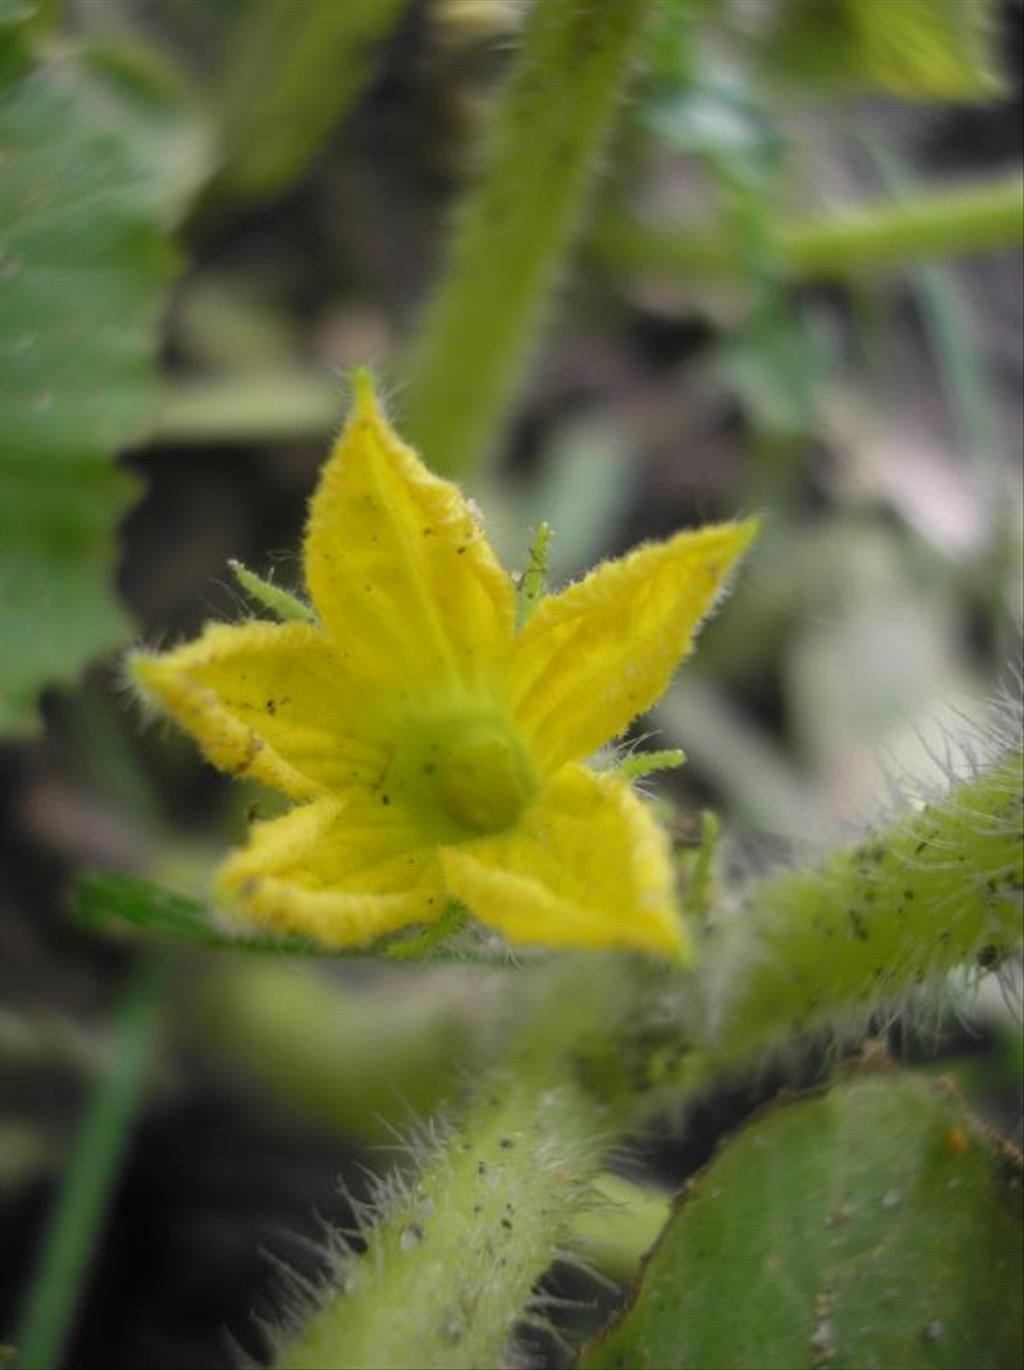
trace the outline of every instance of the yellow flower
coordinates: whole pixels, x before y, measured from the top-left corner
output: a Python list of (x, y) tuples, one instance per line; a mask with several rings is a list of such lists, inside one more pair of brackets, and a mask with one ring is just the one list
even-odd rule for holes
[(407, 925), (434, 922), (453, 898), (514, 943), (599, 947), (623, 945), (676, 956), (685, 952), (667, 839), (624, 778), (587, 769), (582, 760), (649, 706), (663, 691), (730, 568), (756, 531), (753, 521), (709, 527), (638, 548), (543, 601), (517, 633), (514, 590), (457, 487), (431, 474), (395, 434), (380, 411), (369, 374), (359, 374), (352, 413), (324, 469), (310, 508), (304, 548), (306, 584), (320, 621), (208, 626), (196, 641), (162, 655), (136, 653), (129, 664), (136, 679), (199, 743), (208, 760), (228, 773), (255, 778), (299, 802), (288, 814), (256, 825), (247, 846), (231, 855), (218, 874), (218, 891), (251, 920), (339, 947), (363, 943)]

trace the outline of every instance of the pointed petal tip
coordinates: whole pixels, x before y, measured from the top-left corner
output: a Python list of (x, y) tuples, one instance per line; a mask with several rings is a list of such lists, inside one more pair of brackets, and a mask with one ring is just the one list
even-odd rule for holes
[(145, 718), (152, 718), (166, 711), (162, 687), (163, 681), (163, 670), (160, 653), (138, 648), (124, 653), (120, 660), (118, 674), (123, 687), (141, 709)]
[(132, 649), (125, 653), (122, 659), (122, 673), (124, 681), (135, 690), (144, 689), (148, 691), (152, 686), (154, 679), (159, 673), (158, 654), (142, 649)]
[(762, 523), (761, 517), (757, 515), (751, 515), (736, 521), (734, 526), (741, 540), (741, 544), (744, 548), (754, 541), (760, 532)]
[(753, 515), (721, 523), (692, 529), (692, 535), (698, 537), (705, 535), (712, 537), (720, 544), (724, 542), (731, 560), (734, 561), (740, 558), (759, 535), (762, 521), (759, 516)]
[(351, 375), (351, 385), (353, 400), (353, 408), (356, 415), (375, 414), (379, 412), (376, 382), (371, 368), (364, 364), (355, 368)]
[(760, 533), (761, 519), (757, 516), (750, 516), (716, 526), (716, 531), (724, 537), (725, 562), (722, 568), (723, 579), (729, 579), (739, 563), (746, 555)]

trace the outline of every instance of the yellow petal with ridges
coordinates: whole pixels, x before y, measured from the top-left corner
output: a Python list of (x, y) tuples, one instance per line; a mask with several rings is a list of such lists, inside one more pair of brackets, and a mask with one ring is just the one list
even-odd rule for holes
[(664, 691), (676, 667), (688, 652), (698, 626), (712, 608), (734, 564), (756, 534), (755, 519), (683, 532), (664, 542), (647, 544), (618, 560), (602, 563), (582, 580), (542, 601), (516, 641), (510, 669), (510, 700), (517, 722), (534, 746), (540, 762), (550, 769), (583, 757), (620, 732)]
[(417, 842), (416, 834), (403, 819), (368, 798), (349, 804), (321, 799), (254, 826), (248, 845), (231, 855), (218, 874), (217, 889), (235, 911), (275, 931), (303, 934), (333, 948), (360, 945), (409, 924), (437, 920), (444, 908), (444, 896), (436, 850)]
[(361, 727), (362, 711), (334, 649), (322, 631), (303, 623), (275, 624), (254, 621), (237, 625), (210, 625), (197, 640), (159, 656), (138, 651), (128, 658), (128, 670), (143, 689), (198, 741), (208, 761), (232, 775), (251, 777), (296, 798), (307, 798), (327, 790), (337, 793), (376, 783), (387, 764), (387, 750)]
[(306, 577), (311, 598), (348, 668), (367, 688), (399, 703), (418, 700), (425, 690), (443, 693), (466, 686), (469, 694), (490, 691), (510, 643), (514, 621), (514, 590), (457, 487), (431, 474), (409, 447), (402, 443), (381, 413), (368, 372), (356, 375), (355, 407), (326, 465), (311, 504), (305, 544)]
[(464, 902), (476, 918), (497, 930), (514, 943), (592, 947), (629, 947), (676, 957), (684, 956), (688, 944), (674, 904), (672, 867), (668, 838), (627, 784), (616, 777), (573, 765), (562, 769), (510, 832), (446, 848), (441, 858), (448, 892)]

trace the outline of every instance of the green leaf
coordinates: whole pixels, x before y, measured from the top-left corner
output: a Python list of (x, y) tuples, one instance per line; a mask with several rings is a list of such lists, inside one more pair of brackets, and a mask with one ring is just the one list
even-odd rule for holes
[(652, 134), (677, 149), (702, 159), (725, 180), (753, 189), (767, 186), (780, 169), (784, 154), (784, 140), (766, 116), (763, 103), (751, 83), (741, 73), (712, 70), (695, 75), (682, 89), (669, 87), (655, 93), (643, 111), (643, 121)]
[(73, 51), (57, 47), (34, 52), (5, 72), (0, 98), (4, 131), (4, 191), (0, 207), (4, 316), (0, 369), (4, 459), (2, 612), (5, 632), (0, 726), (27, 731), (35, 724), (34, 699), (45, 682), (72, 680), (86, 660), (123, 640), (128, 623), (110, 588), (116, 524), (134, 484), (110, 464), (115, 451), (142, 435), (157, 397), (154, 363), (165, 291), (178, 262), (166, 232), (202, 167), (202, 142), (194, 127), (182, 120), (177, 93), (164, 74), (133, 54), (108, 50)]
[(280, 937), (234, 935), (217, 924), (202, 903), (143, 878), (107, 872), (89, 872), (80, 877), (72, 890), (71, 907), (74, 918), (99, 930), (108, 931), (122, 922), (156, 935), (196, 943), (209, 948), (302, 955), (322, 955), (324, 950), (307, 939), (292, 935)]
[(609, 1334), (585, 1351), (580, 1364), (589, 1370), (629, 1366), (631, 1370), (715, 1367), (793, 1370), (802, 1367), (995, 1367), (1020, 1366), (1022, 1354), (1021, 1164), (1019, 1154), (987, 1133), (950, 1091), (889, 1072), (863, 1076), (828, 1092), (776, 1107), (729, 1140), (707, 1168), (689, 1183), (638, 1284), (633, 1304)]
[(1001, 88), (992, 62), (996, 31), (996, 6), (989, 0), (829, 0), (790, 0), (778, 10), (778, 20), (769, 37), (767, 57), (776, 70), (802, 83), (835, 88), (877, 88), (908, 99), (964, 101), (987, 99)]
[[(70, 903), (73, 918), (100, 932), (116, 931), (123, 924), (148, 934), (192, 943), (210, 949), (293, 956), (345, 958), (375, 956), (406, 960), (447, 960), (502, 965), (509, 964), (507, 955), (474, 945), (472, 941), (438, 944), (432, 928), (422, 936), (390, 935), (362, 946), (335, 949), (296, 934), (239, 933), (217, 920), (205, 904), (145, 878), (110, 872), (95, 871), (82, 874), (72, 888)], [(440, 924), (448, 934), (457, 931), (465, 920), (459, 906), (453, 904)]]

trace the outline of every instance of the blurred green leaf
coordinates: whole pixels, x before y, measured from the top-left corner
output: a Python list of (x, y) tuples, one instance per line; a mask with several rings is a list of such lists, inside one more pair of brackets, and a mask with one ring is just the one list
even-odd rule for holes
[(30, 44), (34, 34), (47, 26), (52, 21), (52, 3), (48, 0), (0, 0), (0, 80), (8, 79), (21, 69), (30, 64)]
[(119, 923), (126, 923), (152, 934), (196, 943), (210, 948), (303, 955), (322, 955), (324, 950), (303, 937), (241, 936), (233, 935), (215, 922), (204, 904), (143, 878), (113, 873), (91, 872), (80, 877), (72, 891), (71, 908), (75, 919), (101, 930), (108, 931)]
[(799, 437), (813, 430), (817, 392), (827, 373), (821, 353), (795, 306), (779, 286), (761, 286), (760, 297), (745, 320), (723, 344), (722, 358), (727, 376), (743, 402), (755, 430), (779, 436)]
[(777, 71), (799, 82), (827, 88), (877, 88), (905, 98), (920, 100), (970, 101), (988, 98), (1001, 87), (993, 63), (993, 42), (996, 32), (996, 5), (989, 0), (790, 0), (778, 9), (778, 19), (770, 33), (766, 56)]
[(252, 0), (229, 44), (232, 58), (225, 77), (221, 113), (224, 182), (234, 191), (249, 195), (269, 195), (283, 190), (301, 175), (375, 70), (375, 45), (385, 37), (395, 23), (405, 0), (307, 0), (299, 5), (292, 0)]
[(775, 1108), (738, 1133), (690, 1184), (641, 1277), (633, 1304), (605, 1338), (585, 1351), (580, 1364), (591, 1370), (607, 1367), (727, 1367), (731, 1370), (837, 1366), (936, 1367), (1012, 1367), (1021, 1364), (1021, 1168), (1019, 1154), (987, 1133), (949, 1090), (933, 1088), (908, 1075), (862, 1076), (829, 1092)]
[(785, 149), (784, 139), (767, 117), (750, 83), (737, 71), (712, 70), (699, 73), (686, 87), (666, 87), (654, 95), (644, 111), (644, 121), (652, 133), (679, 150), (701, 158), (723, 179), (735, 185), (753, 189), (765, 186), (780, 169)]
[(5, 164), (0, 221), (4, 307), (0, 386), (3, 414), (4, 492), (1, 527), (4, 549), (2, 607), (5, 635), (0, 724), (23, 731), (34, 726), (34, 699), (45, 682), (71, 680), (87, 659), (122, 640), (128, 624), (110, 588), (116, 523), (133, 489), (131, 481), (111, 466), (110, 456), (143, 433), (157, 396), (154, 366), (160, 314), (177, 259), (166, 232), (203, 167), (203, 142), (194, 125), (183, 119), (175, 88), (148, 62), (115, 50), (73, 51), (55, 47), (6, 72), (1, 93)]
[[(205, 904), (140, 876), (97, 871), (82, 874), (73, 887), (70, 900), (73, 918), (99, 931), (110, 932), (125, 924), (153, 935), (184, 941), (214, 949), (277, 955), (347, 958), (384, 955), (398, 959), (449, 960), (508, 965), (508, 956), (459, 941), (439, 944), (429, 931), (411, 937), (391, 935), (363, 946), (336, 949), (296, 934), (236, 933), (224, 923), (219, 923)], [(457, 910), (454, 904), (451, 908), (453, 924)]]

